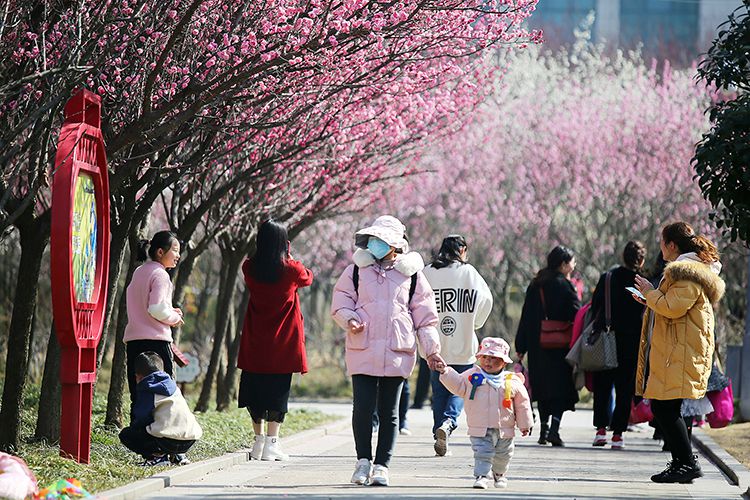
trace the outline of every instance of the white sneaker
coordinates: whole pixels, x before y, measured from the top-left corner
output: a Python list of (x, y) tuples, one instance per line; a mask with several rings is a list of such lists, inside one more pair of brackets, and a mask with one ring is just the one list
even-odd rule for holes
[(372, 470), (372, 474), (369, 485), (374, 486), (389, 486), (389, 479), (388, 468), (382, 465), (375, 465)]
[(261, 460), (266, 461), (286, 461), (290, 459), (282, 450), (280, 446), (279, 437), (277, 436), (266, 436), (262, 453)]
[(434, 449), (437, 456), (445, 456), (448, 450), (448, 438), (451, 432), (451, 424), (449, 420), (446, 420), (436, 429), (435, 434), (436, 439), (434, 445)]
[(412, 433), (408, 428), (404, 427), (399, 430), (399, 434), (402, 435), (408, 436), (412, 435)]
[(491, 483), (490, 479), (486, 476), (478, 476), (475, 481), (473, 485), (473, 488), (478, 489), (487, 489)]
[(255, 435), (254, 442), (252, 448), (250, 452), (250, 456), (251, 460), (260, 460), (262, 456), (263, 452), (264, 444), (266, 436), (264, 435)]
[(358, 460), (355, 470), (353, 474), (350, 482), (355, 484), (362, 485), (367, 484), (369, 480), (372, 468), (371, 461), (365, 458), (363, 458)]
[(507, 488), (508, 482), (507, 478), (503, 475), (494, 474), (494, 486), (497, 488), (503, 488), (501, 489)]

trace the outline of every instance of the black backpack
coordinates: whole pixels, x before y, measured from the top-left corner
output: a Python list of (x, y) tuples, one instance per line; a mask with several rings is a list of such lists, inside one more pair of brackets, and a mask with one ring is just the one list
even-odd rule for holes
[[(409, 304), (415, 292), (417, 283), (417, 273), (414, 273), (411, 277), (411, 281), (410, 285), (408, 299), (409, 297)], [(359, 272), (359, 268), (356, 264), (354, 267), (352, 277), (352, 281), (354, 286), (354, 290), (358, 293)]]

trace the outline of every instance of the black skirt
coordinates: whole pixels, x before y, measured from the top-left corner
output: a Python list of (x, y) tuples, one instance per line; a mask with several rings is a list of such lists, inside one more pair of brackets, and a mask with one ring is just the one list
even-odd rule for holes
[(238, 405), (240, 408), (245, 407), (255, 412), (271, 411), (288, 412), (288, 401), (290, 393), (292, 374), (261, 374), (242, 371), (238, 399)]

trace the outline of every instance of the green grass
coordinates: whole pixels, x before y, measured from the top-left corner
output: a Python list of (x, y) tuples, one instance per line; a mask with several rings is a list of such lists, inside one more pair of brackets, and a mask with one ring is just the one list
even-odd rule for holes
[[(94, 493), (117, 487), (152, 475), (171, 467), (141, 467), (136, 464), (143, 459), (122, 446), (118, 438), (118, 430), (105, 427), (103, 423), (106, 410), (106, 395), (96, 394), (92, 419), (91, 456), (90, 464), (84, 465), (59, 457), (59, 446), (36, 442), (31, 442), (28, 438), (34, 434), (39, 387), (29, 387), (25, 399), (22, 428), (22, 435), (24, 439), (17, 454), (25, 460), (36, 476), (41, 488), (60, 479), (77, 478), (88, 492)], [(249, 446), (253, 440), (252, 423), (247, 411), (236, 407), (224, 412), (210, 411), (196, 416), (204, 432), (203, 438), (195, 444), (188, 454), (193, 462), (223, 455)], [(303, 410), (292, 410), (287, 416), (282, 427), (282, 437), (332, 421), (335, 417), (316, 411)]]

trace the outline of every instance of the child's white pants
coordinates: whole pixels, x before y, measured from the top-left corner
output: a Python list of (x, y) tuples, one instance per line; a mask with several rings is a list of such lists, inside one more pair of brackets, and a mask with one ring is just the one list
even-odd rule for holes
[(485, 437), (480, 437), (470, 436), (470, 439), (475, 460), (474, 473), (475, 476), (489, 476), (491, 470), (498, 475), (502, 475), (507, 472), (514, 449), (514, 438), (501, 438), (499, 429), (488, 428)]

